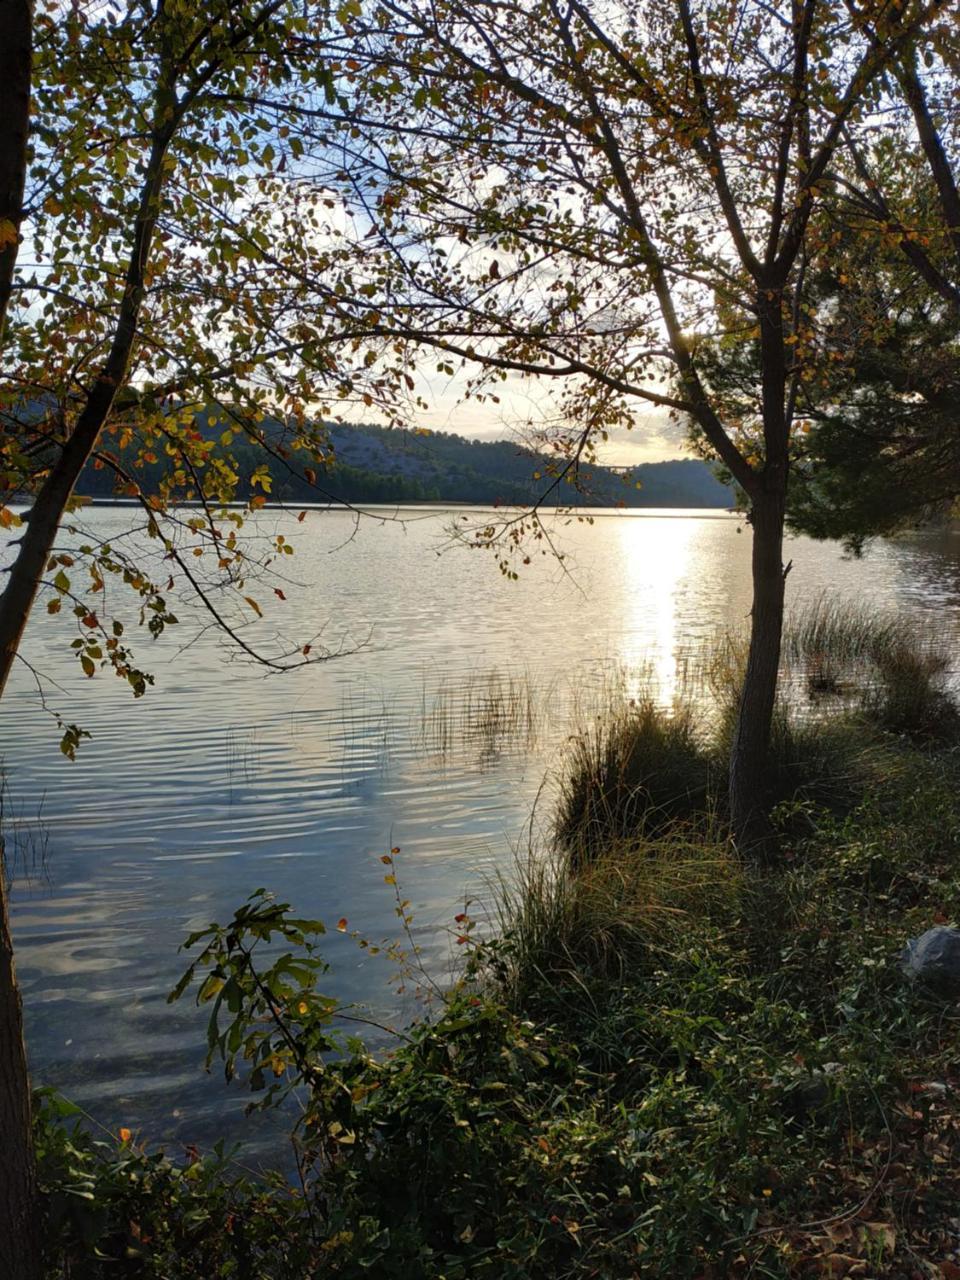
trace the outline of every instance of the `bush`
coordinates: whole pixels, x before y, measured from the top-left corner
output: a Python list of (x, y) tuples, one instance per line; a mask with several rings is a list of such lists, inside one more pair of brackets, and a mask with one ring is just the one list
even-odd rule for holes
[(114, 1277), (136, 1277), (140, 1280), (266, 1280), (275, 1277), (300, 1277), (309, 1275), (310, 1205), (291, 1190), (279, 1174), (256, 1183), (236, 1169), (220, 1148), (207, 1158), (191, 1151), (181, 1165), (135, 1144), (126, 1132), (95, 1138), (80, 1110), (49, 1090), (41, 1090), (34, 1097), (35, 1145), (44, 1215), (43, 1240), (49, 1280), (110, 1280)]

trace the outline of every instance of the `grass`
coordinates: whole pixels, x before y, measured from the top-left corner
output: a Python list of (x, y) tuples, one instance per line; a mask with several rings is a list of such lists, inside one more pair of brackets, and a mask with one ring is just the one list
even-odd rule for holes
[(599, 851), (630, 838), (653, 834), (706, 809), (710, 765), (699, 736), (694, 708), (680, 703), (667, 713), (649, 696), (645, 696), (597, 715), (591, 725), (571, 738), (566, 772), (560, 777), (555, 832), (557, 840), (575, 865), (589, 862)]
[[(900, 734), (920, 743), (950, 743), (960, 740), (960, 716), (949, 690), (949, 660), (942, 646), (917, 636), (900, 620), (848, 605), (821, 601), (790, 618), (784, 632), (781, 688), (772, 729), (767, 772), (767, 805), (800, 809), (808, 803), (846, 810), (891, 767), (891, 738)], [(696, 664), (689, 664), (673, 706), (664, 708), (654, 689), (628, 700), (624, 685), (609, 687), (605, 703), (571, 734), (558, 784), (554, 836), (576, 869), (628, 841), (663, 833), (676, 824), (689, 824), (705, 812), (721, 817), (726, 803), (726, 770), (747, 649), (742, 637), (722, 636)]]
[(915, 629), (901, 619), (852, 605), (823, 599), (789, 621), (784, 634), (784, 656), (787, 679), (799, 673), (812, 700), (826, 696), (838, 699), (845, 708), (860, 708), (871, 721), (890, 731), (924, 739), (948, 739), (956, 736), (958, 725), (955, 706), (947, 691), (951, 655), (939, 641), (918, 636)]
[(674, 826), (659, 836), (605, 845), (604, 852), (575, 867), (564, 853), (529, 849), (518, 858), (513, 876), (500, 878), (496, 892), (499, 936), (510, 940), (511, 962), (501, 973), (516, 994), (530, 985), (546, 982), (557, 976), (586, 971), (617, 981), (652, 965), (693, 922), (714, 924), (735, 917), (742, 881), (742, 867), (722, 831), (703, 817), (698, 827)]

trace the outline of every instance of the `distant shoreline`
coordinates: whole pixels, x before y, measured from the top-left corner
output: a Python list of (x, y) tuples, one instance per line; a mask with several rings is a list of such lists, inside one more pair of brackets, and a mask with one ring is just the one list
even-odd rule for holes
[[(360, 512), (411, 510), (422, 511), (488, 511), (495, 514), (526, 511), (531, 508), (512, 504), (471, 503), (448, 500), (367, 503), (363, 502), (268, 502), (251, 515), (269, 511), (298, 512), (302, 510)], [(725, 517), (739, 518), (741, 514), (731, 507), (719, 506), (694, 506), (686, 507), (659, 505), (625, 507), (551, 506), (537, 508), (541, 515), (606, 517), (654, 515), (695, 516), (702, 518)], [(141, 504), (136, 498), (77, 495), (85, 507), (138, 509)], [(175, 508), (203, 508), (204, 504), (198, 499), (178, 501), (170, 505)], [(217, 509), (248, 510), (247, 502), (237, 501), (225, 504)], [(16, 504), (12, 510), (25, 510), (24, 504)]]

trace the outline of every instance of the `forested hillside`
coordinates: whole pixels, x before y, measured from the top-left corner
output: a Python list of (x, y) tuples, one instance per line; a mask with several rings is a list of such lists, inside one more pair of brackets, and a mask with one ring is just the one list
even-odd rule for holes
[[(316, 472), (315, 483), (307, 478), (295, 452), (283, 457), (282, 433), (274, 429), (275, 456), (266, 456), (260, 444), (230, 444), (240, 475), (238, 498), (251, 493), (250, 475), (268, 464), (271, 500), (297, 502), (436, 502), (527, 505), (549, 489), (548, 459), (512, 441), (483, 442), (452, 434), (398, 431), (376, 426), (331, 425), (328, 430), (333, 455), (328, 469)], [(547, 504), (642, 507), (728, 507), (734, 504), (734, 491), (716, 479), (709, 465), (694, 459), (679, 459), (626, 469), (595, 466), (583, 468), (576, 485), (566, 480), (547, 496)], [(158, 481), (166, 464), (142, 460), (135, 440), (122, 452), (124, 465), (148, 493)], [(80, 481), (79, 490), (90, 496), (106, 496), (116, 491), (116, 475), (108, 468), (90, 464)], [(208, 426), (205, 431), (216, 441), (220, 430)]]

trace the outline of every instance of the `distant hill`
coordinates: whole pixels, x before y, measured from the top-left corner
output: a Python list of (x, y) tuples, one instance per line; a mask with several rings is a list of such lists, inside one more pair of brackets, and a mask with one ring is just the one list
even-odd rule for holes
[[(295, 453), (287, 466), (281, 459), (268, 459), (273, 481), (271, 500), (293, 503), (324, 501), (362, 503), (447, 502), (453, 504), (528, 505), (544, 491), (549, 459), (510, 441), (484, 442), (440, 432), (425, 434), (375, 426), (329, 425), (328, 430), (335, 461), (318, 475), (315, 487), (302, 477)], [(545, 505), (707, 508), (725, 508), (734, 505), (734, 491), (719, 481), (707, 463), (688, 459), (641, 465), (627, 470), (593, 465), (583, 469), (580, 490), (564, 483)], [(241, 479), (237, 497), (249, 496), (248, 476), (266, 460), (263, 452), (256, 444), (233, 441), (231, 451), (238, 461)], [(77, 490), (89, 496), (106, 496), (114, 491), (111, 472), (86, 468)], [(160, 473), (160, 463), (139, 468), (136, 475), (147, 493)], [(282, 428), (277, 424), (266, 432), (278, 444), (282, 439)], [(223, 428), (211, 425), (208, 429), (213, 437)]]
[[(511, 441), (479, 441), (441, 432), (424, 435), (370, 426), (331, 426), (330, 435), (338, 464), (328, 475), (333, 490), (339, 479), (353, 481), (355, 472), (422, 485), (426, 500), (461, 502), (527, 504), (543, 491), (548, 459)], [(716, 479), (710, 466), (700, 461), (689, 459), (647, 464), (625, 470), (598, 466), (586, 467), (581, 476), (582, 492), (565, 483), (549, 501), (582, 505), (644, 507), (728, 507), (734, 505), (734, 492)]]

